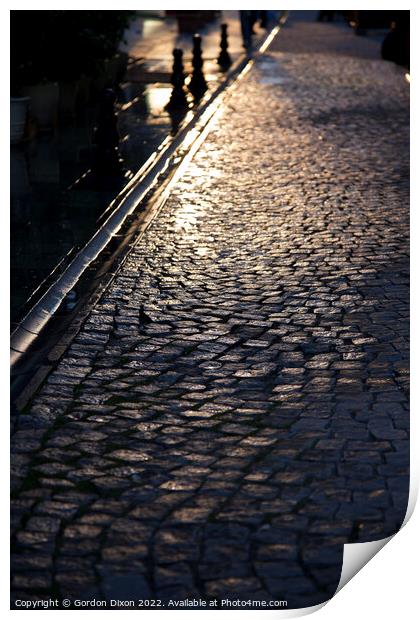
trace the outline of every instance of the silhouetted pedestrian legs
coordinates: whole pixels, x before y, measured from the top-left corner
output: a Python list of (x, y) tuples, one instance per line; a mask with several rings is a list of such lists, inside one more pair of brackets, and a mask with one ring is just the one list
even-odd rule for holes
[(251, 49), (252, 38), (251, 40), (252, 34), (252, 29), (254, 21), (254, 17), (253, 15), (254, 11), (242, 10), (240, 12), (241, 29), (243, 41), (243, 46), (247, 49)]

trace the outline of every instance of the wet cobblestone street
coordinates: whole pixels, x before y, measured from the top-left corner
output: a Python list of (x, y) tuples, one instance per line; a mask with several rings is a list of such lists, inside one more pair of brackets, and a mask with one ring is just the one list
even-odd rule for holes
[(58, 365), (18, 421), (12, 440), (13, 488), (13, 598), (66, 597), (181, 599), (186, 597), (288, 600), (288, 608), (314, 605), (332, 596), (340, 579), (343, 543), (376, 540), (396, 532), (404, 519), (408, 495), (409, 452), (408, 385), (408, 294), (409, 90), (401, 68), (363, 54), (310, 49), (310, 31), (327, 37), (331, 25), (306, 23), (296, 31), (306, 44), (297, 51), (293, 16), (268, 53), (260, 56), (226, 101), (221, 114), (160, 213), (132, 252)]

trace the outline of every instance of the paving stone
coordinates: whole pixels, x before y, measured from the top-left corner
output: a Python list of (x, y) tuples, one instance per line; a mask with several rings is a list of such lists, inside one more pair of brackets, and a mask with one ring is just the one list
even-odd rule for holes
[[(130, 251), (111, 284), (89, 314), (76, 338), (17, 423), (11, 442), (14, 471), (13, 538), (14, 593), (25, 598), (55, 594), (112, 598), (207, 597), (287, 599), (290, 608), (321, 603), (332, 595), (340, 577), (344, 542), (378, 539), (396, 532), (405, 517), (409, 474), (408, 431), (408, 177), (409, 99), (403, 72), (390, 64), (367, 54), (366, 41), (341, 25), (302, 22), (293, 14), (268, 52), (256, 58), (251, 71), (233, 88), (205, 140), (172, 189), (162, 210)], [(142, 308), (152, 320), (140, 323), (139, 313)]]

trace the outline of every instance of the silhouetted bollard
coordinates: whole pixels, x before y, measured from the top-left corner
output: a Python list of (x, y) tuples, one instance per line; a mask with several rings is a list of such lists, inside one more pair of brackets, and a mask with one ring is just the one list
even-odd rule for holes
[(173, 49), (173, 69), (171, 79), (171, 83), (173, 88), (169, 102), (166, 104), (165, 109), (170, 110), (178, 109), (187, 107), (188, 103), (184, 86), (185, 76), (183, 62), (183, 51), (180, 49)]
[(192, 62), (193, 70), (191, 78), (188, 87), (196, 102), (202, 97), (207, 88), (207, 84), (202, 70), (203, 64), (201, 45), (201, 36), (196, 33), (193, 37), (193, 58)]
[(96, 170), (101, 173), (119, 172), (120, 168), (119, 153), (118, 154), (119, 135), (117, 125), (118, 120), (114, 107), (116, 100), (116, 95), (112, 89), (106, 89), (103, 94), (97, 119), (97, 124), (94, 132), (93, 141), (96, 146)]
[(221, 33), (220, 52), (217, 61), (222, 70), (227, 70), (232, 63), (230, 55), (228, 51), (228, 41), (227, 28), (227, 24), (221, 24)]

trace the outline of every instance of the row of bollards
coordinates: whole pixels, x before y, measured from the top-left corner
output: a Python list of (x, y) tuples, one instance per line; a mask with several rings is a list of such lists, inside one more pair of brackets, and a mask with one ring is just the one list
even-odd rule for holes
[[(164, 108), (170, 111), (179, 108), (188, 107), (188, 103), (185, 82), (186, 77), (183, 64), (183, 51), (180, 49), (173, 49), (173, 64), (171, 80), (173, 88), (169, 102)], [(193, 96), (194, 103), (198, 103), (208, 88), (203, 71), (202, 47), (201, 46), (202, 40), (200, 35), (196, 34), (193, 37), (193, 51), (192, 66), (193, 70), (188, 85), (188, 89)], [(220, 68), (224, 71), (228, 69), (232, 63), (228, 48), (227, 24), (221, 24), (221, 35), (220, 52), (217, 61)]]
[[(183, 51), (180, 49), (173, 49), (173, 56), (174, 59), (173, 64), (171, 80), (173, 88), (169, 102), (165, 107), (169, 111), (176, 109), (180, 109), (188, 106), (187, 92), (185, 86), (185, 76), (183, 61)], [(193, 55), (192, 64), (193, 70), (188, 85), (188, 89), (193, 96), (194, 103), (198, 103), (207, 89), (207, 83), (203, 71), (203, 63), (201, 45), (201, 37), (196, 34), (193, 38)]]
[[(96, 147), (96, 157), (93, 167), (95, 171), (101, 174), (119, 173), (121, 169), (118, 150), (119, 138), (115, 108), (116, 95), (112, 89), (105, 89), (98, 115), (97, 124), (94, 134), (93, 141)], [(182, 49), (174, 49), (171, 82), (173, 87), (170, 98), (165, 107), (174, 117), (174, 124), (179, 123), (178, 114), (184, 115), (189, 105), (185, 83), (186, 75), (184, 70)], [(194, 34), (193, 39), (192, 73), (187, 87), (194, 99), (194, 104), (198, 103), (208, 88), (203, 71), (202, 40), (200, 35)], [(221, 34), (220, 51), (217, 61), (221, 70), (226, 71), (232, 63), (228, 48), (227, 24), (221, 24)]]

